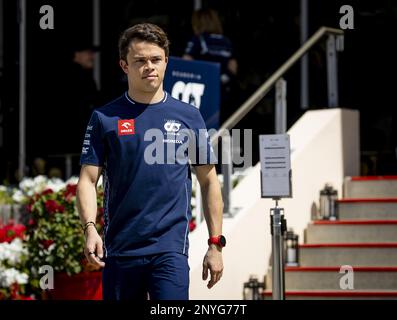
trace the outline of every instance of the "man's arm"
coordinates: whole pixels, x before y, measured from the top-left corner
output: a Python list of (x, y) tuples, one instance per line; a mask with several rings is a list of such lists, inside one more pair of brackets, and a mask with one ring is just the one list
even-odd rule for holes
[[(83, 165), (81, 169), (77, 190), (77, 200), (76, 198), (77, 207), (81, 220), (84, 225), (89, 221), (96, 222), (97, 206), (97, 199), (96, 186), (99, 178), (102, 172), (102, 167), (87, 165)], [(89, 224), (85, 232), (86, 240), (84, 251), (88, 261), (98, 266), (104, 267), (104, 263), (99, 260), (103, 257), (103, 242), (96, 229), (95, 225)]]
[[(204, 165), (195, 167), (198, 180), (200, 184), (204, 208), (204, 214), (208, 229), (209, 236), (217, 236), (222, 234), (223, 204), (220, 186), (214, 165)], [(215, 244), (211, 244), (204, 258), (202, 277), (205, 281), (208, 277), (208, 269), (210, 272), (211, 278), (207, 286), (210, 290), (220, 279), (223, 271), (222, 249)]]

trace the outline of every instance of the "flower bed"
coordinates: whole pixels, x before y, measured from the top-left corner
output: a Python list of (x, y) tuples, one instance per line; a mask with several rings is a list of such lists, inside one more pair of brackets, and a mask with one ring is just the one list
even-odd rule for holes
[[(76, 205), (77, 178), (64, 182), (58, 179), (50, 180), (42, 176), (31, 179), (23, 179), (19, 186), (21, 188), (10, 193), (7, 189), (8, 197), (13, 199), (12, 205), (24, 206), (27, 210), (21, 220), (27, 225), (15, 224), (11, 221), (6, 225), (1, 225), (0, 232), (0, 299), (20, 299), (25, 298), (24, 294), (28, 293), (38, 298), (42, 298), (43, 290), (40, 285), (40, 280), (43, 275), (39, 273), (41, 267), (50, 265), (55, 273), (55, 280), (62, 274), (70, 276), (98, 270), (88, 263), (84, 256), (83, 251), (85, 241)], [(97, 227), (100, 233), (103, 223), (102, 214), (103, 190), (99, 185), (97, 202), (98, 212), (98, 222)], [(62, 296), (62, 281), (56, 285), (58, 295)]]
[(24, 242), (25, 232), (26, 228), (22, 225), (11, 222), (6, 225), (0, 225), (0, 299), (16, 299), (21, 300), (32, 299), (26, 296), (26, 286), (28, 283), (29, 275), (29, 271), (26, 265), (26, 263), (28, 256), (28, 251)]
[[(31, 282), (34, 289), (40, 290), (39, 281), (40, 276), (38, 273), (40, 266), (48, 265), (52, 267), (55, 273), (65, 273), (69, 275), (74, 275), (86, 271), (92, 271), (96, 269), (93, 266), (88, 264), (83, 252), (85, 241), (81, 226), (80, 220), (76, 206), (76, 184), (67, 184), (65, 187), (56, 192), (51, 189), (46, 189), (39, 194), (35, 194), (27, 205), (27, 209), (30, 215), (27, 228), (27, 247), (30, 254), (29, 263), (33, 280)], [(103, 192), (100, 186), (98, 190), (97, 206), (98, 210), (97, 219), (97, 229), (100, 234), (103, 226), (103, 211), (102, 207), (103, 197)]]
[[(97, 268), (88, 264), (83, 252), (84, 244), (84, 238), (76, 205), (76, 191), (78, 178), (74, 177), (65, 182), (59, 179), (48, 179), (42, 175), (34, 178), (24, 178), (19, 185), (19, 189), (0, 186), (0, 299), (39, 299), (43, 297), (55, 299), (61, 299), (73, 297), (77, 299), (100, 299), (101, 278)], [(51, 266), (55, 273), (55, 290), (43, 295), (43, 290), (40, 286), (40, 280), (43, 275), (39, 273), (39, 268), (46, 265)], [(100, 180), (97, 191), (97, 228), (100, 235), (103, 227), (103, 191)], [(75, 287), (79, 281), (71, 283), (75, 279), (83, 279), (80, 296), (70, 295), (70, 288), (69, 284)], [(196, 183), (194, 175), (193, 186), (192, 208), (195, 208), (195, 191)], [(190, 232), (196, 228), (196, 220), (194, 215), (189, 225)], [(92, 286), (92, 290), (87, 289)]]

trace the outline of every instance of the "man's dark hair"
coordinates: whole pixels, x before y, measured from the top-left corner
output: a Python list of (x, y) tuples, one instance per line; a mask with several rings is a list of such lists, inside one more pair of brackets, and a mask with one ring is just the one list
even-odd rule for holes
[(125, 30), (121, 35), (119, 39), (119, 55), (121, 60), (127, 61), (127, 57), (130, 44), (134, 39), (138, 40), (156, 44), (165, 51), (165, 56), (168, 57), (169, 53), (169, 41), (165, 32), (158, 26), (154, 24), (148, 23), (142, 23), (133, 26)]

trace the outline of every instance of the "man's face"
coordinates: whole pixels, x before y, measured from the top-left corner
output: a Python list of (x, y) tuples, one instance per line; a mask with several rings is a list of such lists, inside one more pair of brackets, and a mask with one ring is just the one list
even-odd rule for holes
[(165, 56), (164, 50), (155, 44), (143, 41), (133, 40), (130, 45), (127, 57), (127, 62), (123, 60), (120, 60), (120, 66), (127, 75), (130, 88), (143, 92), (148, 93), (156, 92), (162, 84), (168, 60)]

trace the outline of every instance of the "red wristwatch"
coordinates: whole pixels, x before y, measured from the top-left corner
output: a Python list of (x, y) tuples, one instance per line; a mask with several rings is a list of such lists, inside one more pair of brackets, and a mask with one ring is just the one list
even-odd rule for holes
[(220, 236), (214, 236), (209, 238), (208, 241), (208, 245), (213, 244), (215, 244), (223, 248), (224, 247), (226, 246), (226, 238), (222, 235), (218, 235)]

